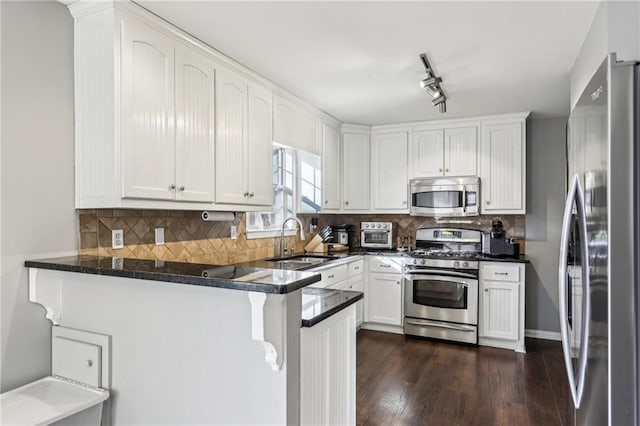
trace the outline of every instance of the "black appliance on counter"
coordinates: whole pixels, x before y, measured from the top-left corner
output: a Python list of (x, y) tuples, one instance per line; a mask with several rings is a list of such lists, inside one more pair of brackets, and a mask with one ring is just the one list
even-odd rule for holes
[(482, 253), (485, 255), (499, 257), (518, 257), (520, 253), (519, 250), (519, 245), (515, 238), (506, 239), (502, 221), (495, 218), (492, 222), (492, 228), (490, 232), (482, 232)]

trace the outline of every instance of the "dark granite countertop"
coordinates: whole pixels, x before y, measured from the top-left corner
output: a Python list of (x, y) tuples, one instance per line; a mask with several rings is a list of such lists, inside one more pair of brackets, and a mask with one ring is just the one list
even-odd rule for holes
[(257, 292), (281, 294), (292, 292), (321, 280), (321, 275), (318, 273), (279, 269), (266, 269), (254, 267), (231, 265), (215, 265), (123, 258), (102, 257), (81, 255), (57, 258), (25, 261), (26, 267), (92, 274), (160, 281), (173, 283), (214, 287)]
[(302, 327), (311, 327), (360, 300), (364, 297), (363, 292), (308, 287), (302, 290)]

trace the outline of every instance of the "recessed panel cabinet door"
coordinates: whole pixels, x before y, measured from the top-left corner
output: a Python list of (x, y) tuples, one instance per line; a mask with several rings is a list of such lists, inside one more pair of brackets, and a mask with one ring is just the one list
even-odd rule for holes
[(336, 210), (340, 208), (340, 165), (339, 130), (325, 123), (322, 123), (322, 136), (323, 146), (322, 151), (323, 189), (323, 210)]
[(215, 86), (213, 62), (196, 52), (185, 47), (176, 49), (176, 167), (176, 199), (184, 201), (195, 201), (214, 202), (214, 118), (214, 106), (215, 102), (214, 93)]
[(396, 132), (394, 133), (374, 134), (372, 140), (372, 164), (371, 168), (373, 203), (374, 210), (408, 210), (408, 132)]
[(240, 77), (226, 70), (218, 69), (216, 76), (216, 175), (215, 181), (216, 189), (216, 202), (223, 203), (245, 204), (248, 198), (248, 191), (245, 183), (244, 174), (246, 156), (247, 100), (247, 81)]
[(515, 283), (491, 281), (484, 281), (481, 285), (481, 303), (480, 336), (493, 338), (513, 340), (518, 340), (519, 336), (519, 284)]
[(523, 125), (520, 121), (515, 123), (493, 124), (483, 125), (482, 150), (481, 197), (482, 213), (525, 214), (525, 192), (523, 175), (525, 175), (525, 150), (523, 138)]
[(402, 276), (399, 274), (371, 273), (369, 276), (369, 283), (367, 295), (368, 310), (369, 316), (368, 321), (376, 323), (394, 325), (398, 326), (402, 325)]
[(273, 204), (273, 198), (272, 169), (273, 165), (272, 158), (272, 94), (267, 88), (253, 84), (248, 85), (248, 164), (246, 174), (248, 182), (247, 189), (249, 193), (247, 203), (254, 205), (263, 205), (268, 206)]
[(444, 145), (445, 149), (444, 162), (444, 176), (477, 176), (477, 127), (467, 127), (465, 128), (445, 129), (444, 134)]
[(416, 177), (434, 177), (443, 176), (444, 172), (444, 134), (443, 130), (428, 130), (426, 131), (417, 131), (414, 133), (413, 152), (413, 175)]
[(343, 158), (343, 210), (368, 210), (370, 207), (370, 139), (369, 135), (363, 134), (344, 133), (343, 138), (343, 144), (342, 148)]
[(138, 22), (126, 19), (122, 24), (123, 35), (121, 40), (122, 80), (121, 85), (122, 115), (123, 197), (162, 199), (175, 199), (175, 169), (174, 98), (174, 43), (167, 37)]

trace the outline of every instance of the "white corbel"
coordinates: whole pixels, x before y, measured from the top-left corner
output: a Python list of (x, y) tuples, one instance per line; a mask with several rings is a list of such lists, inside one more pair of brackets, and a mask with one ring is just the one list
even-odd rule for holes
[(265, 351), (265, 362), (270, 366), (273, 371), (279, 371), (282, 365), (285, 335), (284, 327), (285, 327), (285, 298), (283, 295), (269, 294), (259, 292), (248, 292), (249, 299), (251, 304), (251, 315), (252, 339), (262, 343)]
[(29, 302), (36, 303), (42, 305), (46, 311), (45, 318), (49, 320), (55, 325), (59, 325), (61, 320), (62, 312), (62, 280), (61, 273), (56, 271), (46, 271), (35, 268), (29, 268)]

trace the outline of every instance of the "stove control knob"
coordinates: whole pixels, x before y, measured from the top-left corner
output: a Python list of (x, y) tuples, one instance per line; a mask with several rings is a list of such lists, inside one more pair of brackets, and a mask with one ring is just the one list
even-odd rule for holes
[(383, 229), (387, 229), (387, 224), (383, 224), (382, 228), (383, 226)]
[(377, 224), (377, 227), (378, 229), (381, 228), (381, 224)]
[(365, 230), (367, 228), (369, 228), (369, 224), (367, 223), (365, 223), (364, 226)]
[(469, 263), (465, 261), (466, 262), (463, 262), (462, 266), (464, 267), (468, 267), (469, 265)]
[(425, 259), (421, 259), (421, 265), (425, 265), (426, 264), (426, 260)]
[(456, 269), (457, 268), (460, 266), (460, 262), (458, 261), (454, 261), (453, 265)]

